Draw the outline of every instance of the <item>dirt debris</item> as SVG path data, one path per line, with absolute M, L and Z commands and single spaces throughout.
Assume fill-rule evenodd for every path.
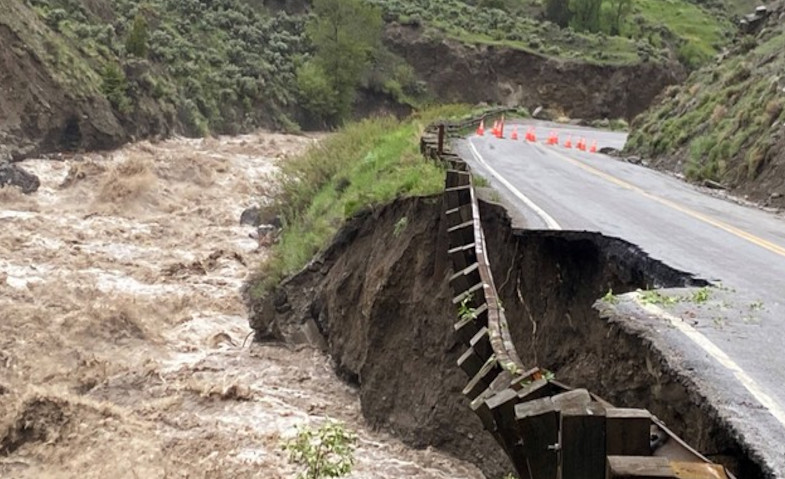
M 246 342 L 250 330 L 239 291 L 246 274 L 267 252 L 249 235 L 255 228 L 238 223 L 242 212 L 268 190 L 276 162 L 306 147 L 312 138 L 263 133 L 201 140 L 175 139 L 157 144 L 141 142 L 110 153 L 56 161 L 27 160 L 24 167 L 42 179 L 39 191 L 29 196 L 8 188 L 0 189 L 0 476 L 4 478 L 215 478 L 293 478 L 296 472 L 279 445 L 300 423 L 318 423 L 328 416 L 345 422 L 360 435 L 356 469 L 351 477 L 478 478 L 483 475 L 473 466 L 434 450 L 412 450 L 383 432 L 374 432 L 364 423 L 356 390 L 337 378 L 328 357 L 312 349 Z

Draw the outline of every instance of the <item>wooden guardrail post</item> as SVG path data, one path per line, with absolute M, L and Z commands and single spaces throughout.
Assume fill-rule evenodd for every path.
M 606 413 L 606 455 L 611 456 L 647 456 L 651 454 L 650 439 L 651 415 L 647 410 L 639 409 L 607 408 Z
M 440 124 L 438 128 L 438 142 L 437 151 L 439 155 L 443 154 L 444 152 L 444 144 L 445 128 L 444 124 Z

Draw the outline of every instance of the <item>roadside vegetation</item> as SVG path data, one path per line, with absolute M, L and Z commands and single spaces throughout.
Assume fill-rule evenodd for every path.
M 301 156 L 288 160 L 282 164 L 278 179 L 280 186 L 273 207 L 280 216 L 284 225 L 280 240 L 274 247 L 269 258 L 262 268 L 263 276 L 251 293 L 258 297 L 277 284 L 282 278 L 299 270 L 329 241 L 346 219 L 363 209 L 388 202 L 400 196 L 428 195 L 441 192 L 444 185 L 444 172 L 441 166 L 424 160 L 419 149 L 420 136 L 425 127 L 437 119 L 456 118 L 470 113 L 470 107 L 458 105 L 426 109 L 401 122 L 390 117 L 369 119 L 348 124 Z M 400 225 L 399 234 L 405 229 L 405 225 Z
M 785 63 L 782 52 L 785 47 L 785 28 L 781 25 L 775 25 L 756 36 L 741 37 L 734 50 L 718 64 L 712 65 L 695 72 L 684 85 L 671 87 L 664 94 L 660 102 L 632 123 L 632 132 L 628 141 L 627 151 L 655 159 L 655 163 L 665 168 L 677 170 L 693 181 L 713 181 L 731 188 L 742 188 L 758 199 L 764 199 L 771 194 L 782 194 L 783 177 L 775 173 L 782 161 L 783 151 L 782 133 L 785 119 L 782 73 Z

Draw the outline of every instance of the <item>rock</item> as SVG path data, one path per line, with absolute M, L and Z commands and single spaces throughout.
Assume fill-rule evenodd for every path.
M 641 158 L 638 156 L 631 156 L 626 158 L 626 161 L 633 164 L 641 164 L 642 162 Z
M 240 224 L 244 224 L 254 226 L 258 226 L 261 224 L 260 217 L 260 211 L 259 207 L 254 206 L 245 209 L 242 213 L 240 219 Z
M 532 113 L 532 117 L 535 118 L 537 118 L 540 113 L 543 109 L 543 106 L 538 106 Z
M 280 217 L 276 215 L 272 208 L 255 206 L 245 209 L 242 213 L 240 219 L 240 224 L 244 224 L 256 227 L 263 225 L 269 225 L 277 228 L 281 228 L 282 224 Z
M 620 156 L 620 152 L 618 149 L 610 147 L 603 147 L 598 151 L 602 154 L 603 154 L 614 157 L 618 157 Z
M 22 190 L 23 193 L 28 194 L 35 192 L 40 187 L 40 181 L 37 176 L 26 171 L 15 164 L 3 163 L 0 166 L 0 186 L 6 186 L 10 185 L 18 187 Z
M 726 186 L 718 182 L 712 180 L 706 179 L 704 179 L 703 184 L 707 187 L 713 189 L 722 190 L 726 190 L 727 188 Z

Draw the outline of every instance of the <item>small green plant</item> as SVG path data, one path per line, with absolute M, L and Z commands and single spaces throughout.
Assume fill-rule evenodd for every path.
M 618 299 L 613 293 L 612 289 L 609 289 L 607 293 L 603 296 L 602 300 L 607 303 L 610 304 L 617 304 L 619 300 Z
M 458 310 L 459 319 L 464 320 L 477 319 L 476 309 L 469 305 L 472 299 L 472 295 L 468 294 L 460 303 Z
M 501 364 L 502 368 L 510 373 L 514 376 L 518 376 L 519 375 L 523 372 L 521 368 L 517 366 L 514 362 L 510 361 Z
M 717 329 L 724 329 L 727 323 L 727 319 L 720 317 L 714 317 L 712 321 L 713 321 L 714 327 Z
M 671 305 L 679 302 L 681 298 L 675 296 L 671 296 L 665 295 L 655 290 L 638 290 L 641 302 L 645 304 L 666 305 Z
M 763 304 L 762 300 L 757 300 L 752 302 L 749 306 L 750 309 L 754 311 L 763 309 Z
M 475 187 L 489 187 L 490 185 L 489 181 L 484 177 L 479 175 L 474 174 L 476 175 L 473 175 L 473 183 Z
M 299 428 L 296 437 L 284 443 L 283 448 L 288 452 L 292 461 L 305 466 L 305 470 L 298 475 L 298 479 L 315 479 L 344 476 L 350 473 L 354 464 L 354 451 L 356 440 L 356 434 L 346 430 L 343 424 L 336 421 L 328 420 L 315 430 L 306 427 Z
M 708 301 L 710 295 L 710 291 L 708 287 L 705 286 L 693 292 L 691 296 L 691 301 L 694 303 L 702 304 Z
M 395 223 L 393 233 L 394 237 L 399 237 L 402 232 L 407 228 L 408 224 L 408 218 L 405 216 L 403 216 Z

